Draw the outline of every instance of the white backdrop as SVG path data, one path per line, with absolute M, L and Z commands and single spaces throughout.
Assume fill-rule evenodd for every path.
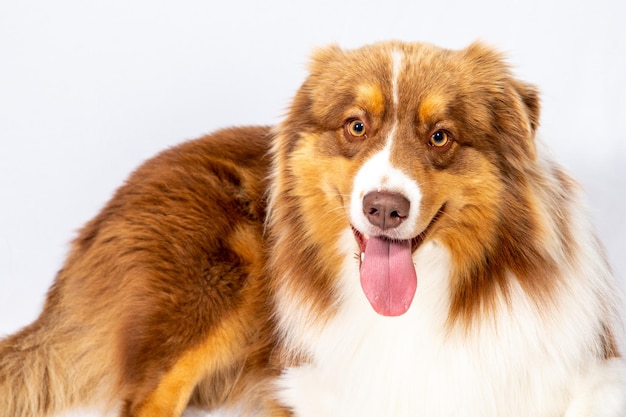
M 0 337 L 34 320 L 77 228 L 94 215 L 134 167 L 163 148 L 218 128 L 235 124 L 277 123 L 305 75 L 305 65 L 312 47 L 334 42 L 349 48 L 382 39 L 420 40 L 458 49 L 479 38 L 507 53 L 519 77 L 538 85 L 543 93 L 542 136 L 558 159 L 586 186 L 597 228 L 624 289 L 626 278 L 626 59 L 625 3 L 619 0 L 565 1 L 440 0 L 436 1 L 317 0 L 304 3 L 292 0 L 236 1 L 74 0 L 0 2 Z

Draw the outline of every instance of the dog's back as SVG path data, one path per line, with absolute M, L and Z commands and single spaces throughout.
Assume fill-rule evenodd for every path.
M 81 230 L 62 269 L 49 292 L 45 308 L 37 321 L 20 332 L 0 342 L 0 417 L 45 417 L 57 411 L 94 402 L 105 408 L 122 407 L 122 416 L 175 415 L 181 411 L 196 385 L 205 374 L 213 377 L 195 391 L 195 398 L 206 403 L 223 403 L 239 394 L 233 381 L 246 382 L 241 377 L 243 367 L 261 377 L 266 371 L 269 348 L 266 336 L 269 310 L 260 277 L 266 261 L 262 238 L 265 215 L 265 194 L 268 163 L 269 129 L 260 127 L 225 130 L 166 151 L 139 168 L 99 214 Z M 175 390 L 182 400 L 164 401 L 157 397 L 172 395 Z

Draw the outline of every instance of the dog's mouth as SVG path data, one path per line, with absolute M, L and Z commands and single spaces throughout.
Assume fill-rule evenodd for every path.
M 417 276 L 411 255 L 420 247 L 444 211 L 445 205 L 442 205 L 424 230 L 415 237 L 405 240 L 392 239 L 386 236 L 368 236 L 362 233 L 352 226 L 353 233 L 360 249 L 360 279 L 362 288 L 368 300 L 376 312 L 385 316 L 398 316 L 407 312 L 413 300 L 417 286 Z

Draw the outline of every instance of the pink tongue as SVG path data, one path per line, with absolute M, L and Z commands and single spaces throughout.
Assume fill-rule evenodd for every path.
M 368 300 L 376 312 L 385 316 L 398 316 L 404 314 L 411 305 L 417 286 L 417 278 L 411 255 L 411 241 L 394 241 L 379 237 L 370 237 L 367 243 L 365 254 L 360 271 L 361 286 Z

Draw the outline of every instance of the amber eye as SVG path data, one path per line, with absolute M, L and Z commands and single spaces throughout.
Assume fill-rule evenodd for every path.
M 438 130 L 432 134 L 429 140 L 429 145 L 438 148 L 442 148 L 449 144 L 451 140 L 451 138 L 448 132 L 444 130 Z
M 358 119 L 350 119 L 345 125 L 345 132 L 348 136 L 356 138 L 365 138 L 367 133 L 365 124 L 362 120 Z

